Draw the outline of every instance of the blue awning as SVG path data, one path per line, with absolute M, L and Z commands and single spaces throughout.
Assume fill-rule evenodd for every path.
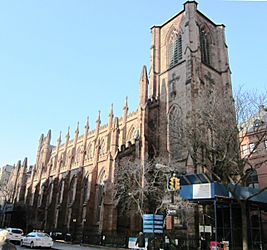
M 256 203 L 267 204 L 267 191 L 262 191 L 259 189 L 248 187 L 244 187 L 237 185 L 228 184 L 227 186 L 219 183 L 214 182 L 212 183 L 199 183 L 188 185 L 181 185 L 180 194 L 181 198 L 187 200 L 199 201 L 200 200 L 214 199 L 217 197 L 236 199 L 234 197 L 238 197 L 238 199 L 243 200 L 247 199 L 248 201 Z M 194 180 L 191 177 L 190 180 Z

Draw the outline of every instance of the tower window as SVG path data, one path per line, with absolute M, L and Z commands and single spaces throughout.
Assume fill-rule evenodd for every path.
M 251 154 L 252 153 L 256 151 L 255 144 L 254 143 L 250 143 L 249 145 L 250 149 Z
M 247 146 L 248 145 L 245 144 L 241 145 L 242 150 L 241 148 L 242 152 L 242 155 L 245 156 L 248 154 L 247 147 Z
M 210 57 L 210 41 L 208 33 L 203 29 L 201 29 L 200 32 L 200 42 L 201 54 L 201 58 L 202 62 L 208 65 L 210 65 L 211 62 Z
M 179 33 L 178 35 L 175 31 L 175 34 L 172 35 L 169 41 L 167 48 L 167 54 L 168 66 L 171 67 L 177 64 L 182 58 L 182 37 Z

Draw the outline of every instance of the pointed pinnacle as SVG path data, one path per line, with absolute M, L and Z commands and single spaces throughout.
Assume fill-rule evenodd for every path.
M 101 111 L 99 109 L 98 113 L 97 122 L 100 122 Z
M 110 111 L 109 115 L 112 116 L 113 114 L 113 102 L 110 107 Z
M 57 141 L 60 143 L 61 141 L 61 134 L 62 132 L 60 130 L 59 136 Z
M 69 137 L 70 127 L 71 126 L 68 126 L 68 130 L 66 136 L 67 137 Z
M 114 118 L 114 124 L 113 122 L 114 126 L 113 124 L 114 128 L 119 128 L 119 118 L 117 117 Z
M 19 159 L 16 166 L 19 167 L 21 166 L 21 161 Z
M 89 116 L 87 116 L 85 124 L 85 129 L 88 129 L 89 127 Z
M 51 138 L 51 129 L 49 129 L 47 135 L 47 137 Z
M 148 81 L 147 74 L 147 69 L 145 65 L 144 65 L 142 69 L 141 76 L 140 77 L 140 81 L 145 81 L 143 80 Z
M 27 167 L 27 157 L 25 157 L 25 158 L 22 165 L 23 167 Z
M 79 132 L 79 122 L 77 122 L 77 127 L 75 132 L 77 132 L 75 133 Z
M 41 134 L 39 141 L 42 142 L 44 138 L 44 134 Z
M 125 102 L 125 106 L 127 109 L 128 105 L 128 96 L 126 96 Z

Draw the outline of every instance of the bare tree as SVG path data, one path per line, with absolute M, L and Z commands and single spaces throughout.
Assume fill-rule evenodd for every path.
M 136 159 L 132 160 L 128 158 L 122 158 L 119 162 L 116 168 L 115 181 L 114 195 L 114 199 L 117 205 L 119 205 L 121 210 L 127 212 L 127 211 L 131 212 L 134 211 L 142 217 L 146 213 L 155 213 L 162 212 L 164 208 L 164 201 L 169 197 L 169 193 L 167 189 L 167 181 L 168 175 L 166 174 L 170 172 L 167 166 L 163 165 L 157 165 L 154 160 L 148 161 L 142 164 L 140 160 Z
M 263 93 L 258 94 L 257 92 L 251 93 L 239 89 L 235 98 L 235 109 L 231 99 L 216 98 L 216 96 L 204 98 L 202 96 L 200 104 L 196 110 L 189 114 L 183 124 L 183 129 L 184 137 L 182 141 L 189 154 L 192 159 L 193 167 L 196 172 L 204 172 L 209 173 L 212 179 L 223 184 L 238 202 L 241 208 L 242 216 L 243 246 L 243 250 L 248 250 L 248 237 L 247 233 L 248 229 L 247 218 L 247 203 L 252 197 L 248 197 L 245 199 L 241 199 L 238 194 L 238 186 L 247 186 L 249 177 L 253 171 L 262 166 L 266 161 L 266 156 L 263 160 L 255 162 L 253 156 L 263 141 L 267 139 L 267 123 L 259 117 L 255 116 L 256 110 L 261 104 L 266 104 L 267 94 Z M 254 143 L 246 155 L 242 155 L 240 150 L 246 139 L 253 134 L 254 139 Z M 263 192 L 267 187 L 261 187 L 258 193 Z M 253 197 L 257 195 L 253 193 Z
M 264 140 L 267 140 L 267 129 L 266 122 L 260 119 L 255 119 L 255 115 L 259 106 L 267 103 L 267 93 L 247 92 L 240 89 L 236 92 L 235 101 L 231 97 L 225 98 L 219 97 L 205 93 L 199 96 L 198 105 L 190 112 L 181 115 L 180 111 L 176 109 L 171 110 L 168 123 L 169 149 L 170 156 L 166 156 L 167 159 L 154 159 L 143 164 L 138 160 L 124 157 L 120 160 L 116 169 L 115 182 L 115 190 L 114 197 L 117 204 L 126 211 L 135 211 L 141 216 L 147 212 L 155 213 L 167 207 L 165 201 L 169 199 L 170 195 L 166 187 L 166 184 L 171 172 L 180 172 L 184 170 L 175 163 L 183 162 L 192 164 L 191 168 L 196 173 L 204 172 L 210 175 L 211 179 L 224 185 L 240 205 L 242 214 L 243 250 L 248 250 L 248 243 L 247 204 L 249 200 L 258 194 L 264 191 L 267 187 L 261 187 L 258 192 L 244 199 L 239 197 L 238 186 L 248 186 L 251 173 L 259 168 L 266 162 L 266 157 L 261 161 L 255 161 L 253 157 Z M 254 145 L 245 156 L 240 153 L 245 139 L 253 134 L 255 141 Z
M 14 194 L 14 185 L 13 185 L 7 181 L 5 181 L 0 183 L 0 193 L 1 201 L 3 204 L 3 205 L 7 202 L 11 202 Z

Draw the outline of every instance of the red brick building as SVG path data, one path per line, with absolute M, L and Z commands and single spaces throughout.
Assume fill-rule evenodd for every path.
M 261 189 L 267 187 L 267 108 L 261 105 L 258 112 L 252 117 L 246 123 L 242 125 L 246 127 L 243 131 L 240 136 L 241 154 L 243 158 L 247 158 L 248 162 L 247 167 L 247 171 L 251 171 L 253 172 L 251 176 L 248 180 L 248 184 L 256 187 Z

